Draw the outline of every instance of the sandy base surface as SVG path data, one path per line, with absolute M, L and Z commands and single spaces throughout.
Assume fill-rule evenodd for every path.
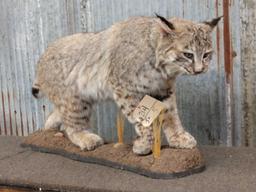
M 26 139 L 22 137 L 6 136 L 0 136 L 0 185 L 22 187 L 42 188 L 43 191 L 47 190 L 81 192 L 150 192 L 163 192 L 167 191 L 176 192 L 232 192 L 255 192 L 256 186 L 256 148 L 213 146 L 200 146 L 200 150 L 205 158 L 206 166 L 206 170 L 200 173 L 176 179 L 153 179 L 130 172 L 96 164 L 86 163 L 69 159 L 58 155 L 36 152 L 28 148 L 23 148 L 19 145 Z
M 199 148 L 189 149 L 177 149 L 165 147 L 161 150 L 161 156 L 155 160 L 152 154 L 145 156 L 141 156 L 135 155 L 132 151 L 132 146 L 123 144 L 116 147 L 112 144 L 106 144 L 97 148 L 92 151 L 81 151 L 78 147 L 74 145 L 65 137 L 53 130 L 47 131 L 39 131 L 27 137 L 21 146 L 29 147 L 33 150 L 50 153 L 61 155 L 72 159 L 89 163 L 94 163 L 130 171 L 153 178 L 171 178 L 180 177 L 203 171 L 204 167 L 204 162 L 203 157 L 198 149 Z

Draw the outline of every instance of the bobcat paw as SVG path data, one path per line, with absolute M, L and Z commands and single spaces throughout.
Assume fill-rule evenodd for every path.
M 139 138 L 135 140 L 133 144 L 133 152 L 138 155 L 146 155 L 150 153 L 152 149 L 152 145 L 150 144 L 151 143 L 145 140 L 147 139 Z
M 176 133 L 169 138 L 167 139 L 170 147 L 181 148 L 189 148 L 189 149 L 193 148 L 197 145 L 197 141 L 195 139 L 192 135 L 185 131 L 180 131 Z
M 104 144 L 103 139 L 99 136 L 90 132 L 86 131 L 78 131 L 80 132 L 76 132 L 68 133 L 67 131 L 67 134 L 72 143 L 73 143 L 81 148 L 81 150 L 93 150 L 97 147 Z

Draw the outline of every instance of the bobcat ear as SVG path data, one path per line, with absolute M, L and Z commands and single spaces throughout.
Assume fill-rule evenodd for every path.
M 156 13 L 155 14 L 158 19 L 159 19 L 158 22 L 161 28 L 163 33 L 166 34 L 172 34 L 173 32 L 174 29 L 175 31 L 175 28 L 173 24 L 165 18 L 161 16 Z
M 220 20 L 223 16 L 221 16 L 216 18 L 215 18 L 210 21 L 208 21 L 202 22 L 211 28 L 211 30 L 215 28 Z

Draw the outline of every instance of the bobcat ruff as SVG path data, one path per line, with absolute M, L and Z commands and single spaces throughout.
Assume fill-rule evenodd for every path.
M 179 118 L 176 103 L 174 82 L 177 76 L 181 74 L 198 74 L 206 71 L 212 55 L 211 32 L 221 18 L 216 18 L 209 22 L 197 23 L 183 19 L 173 18 L 169 20 L 156 14 L 156 17 L 135 17 L 115 24 L 103 31 L 95 33 L 79 33 L 61 38 L 52 43 L 41 57 L 37 65 L 36 78 L 33 85 L 32 92 L 35 97 L 46 96 L 54 105 L 54 109 L 45 123 L 45 129 L 62 127 L 71 141 L 82 149 L 91 150 L 104 143 L 102 138 L 90 131 L 90 117 L 93 105 L 99 100 L 113 99 L 120 108 L 128 120 L 135 125 L 135 129 L 138 136 L 133 145 L 133 151 L 137 154 L 147 154 L 151 152 L 153 139 L 152 127 L 145 128 L 133 118 L 132 113 L 141 99 L 147 94 L 165 103 L 167 109 L 164 113 L 163 130 L 170 146 L 178 148 L 193 148 L 196 144 L 196 140 L 183 128 Z

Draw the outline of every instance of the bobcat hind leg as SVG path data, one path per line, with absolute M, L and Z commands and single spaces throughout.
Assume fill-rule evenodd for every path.
M 61 114 L 58 109 L 58 108 L 55 107 L 53 111 L 48 117 L 45 123 L 44 130 L 53 129 L 60 129 L 60 128 L 62 124 L 62 119 Z
M 68 99 L 68 103 L 64 106 L 64 110 L 62 114 L 63 118 L 63 126 L 66 133 L 71 142 L 77 146 L 82 150 L 92 150 L 101 145 L 104 143 L 102 138 L 96 134 L 92 133 L 90 130 L 90 125 L 89 121 L 91 113 L 92 108 L 92 104 L 88 101 L 80 99 L 78 96 L 73 97 Z

